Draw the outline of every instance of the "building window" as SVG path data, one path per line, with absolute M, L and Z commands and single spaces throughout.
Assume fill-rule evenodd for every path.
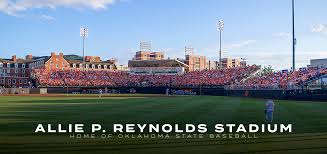
M 88 63 L 87 65 L 86 63 L 85 65 L 88 70 L 89 66 Z
M 15 73 L 18 73 L 18 69 L 15 69 Z
M 95 65 L 93 63 L 92 65 L 92 69 L 95 69 Z
M 10 68 L 10 63 L 7 63 L 7 68 Z
M 26 72 L 24 68 L 22 71 L 22 73 L 25 73 Z
M 104 69 L 107 69 L 107 65 L 104 65 Z
M 56 68 L 59 68 L 59 64 L 56 64 Z
M 8 79 L 7 81 L 10 85 L 11 83 L 11 79 Z
M 18 64 L 16 62 L 15 64 L 15 68 L 18 68 Z
M 22 84 L 22 80 L 20 78 L 19 83 L 20 84 Z
M 25 64 L 22 64 L 22 68 L 25 68 Z
M 73 64 L 73 68 L 76 68 L 76 64 Z
M 101 69 L 101 65 L 98 65 L 98 69 Z
M 16 84 L 16 79 L 13 79 L 12 82 L 14 84 Z
M 24 79 L 24 83 L 27 84 L 27 79 Z

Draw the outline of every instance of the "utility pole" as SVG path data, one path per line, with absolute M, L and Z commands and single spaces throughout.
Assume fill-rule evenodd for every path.
M 293 47 L 292 56 L 293 54 L 292 61 L 292 70 L 294 71 L 296 70 L 295 63 L 295 55 L 296 45 L 297 41 L 295 37 L 295 11 L 294 4 L 294 0 L 292 0 L 292 49 Z

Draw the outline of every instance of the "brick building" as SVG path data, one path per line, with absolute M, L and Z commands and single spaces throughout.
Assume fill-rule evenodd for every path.
M 65 55 L 62 53 L 57 54 L 53 52 L 52 51 L 51 56 L 38 57 L 34 57 L 34 62 L 33 60 L 30 64 L 30 68 L 35 69 L 39 69 L 58 70 L 71 70 L 75 69 L 86 70 L 116 70 L 116 64 L 111 60 L 106 61 L 102 61 L 100 57 L 94 56 L 86 56 L 85 59 L 85 65 L 83 68 L 83 57 L 76 55 Z
M 17 59 L 16 55 L 15 55 L 10 59 L 0 59 L 0 86 L 11 87 L 15 88 L 16 87 L 27 87 L 29 86 L 29 82 L 31 69 L 30 69 L 28 64 L 29 62 L 29 60 L 25 59 Z
M 226 58 L 222 58 L 222 67 L 225 68 L 239 67 L 243 67 L 246 66 L 246 62 L 244 61 L 240 62 L 242 61 L 239 59 Z M 218 65 L 219 67 L 219 62 Z
M 137 53 L 136 51 L 135 58 L 134 56 L 133 60 L 162 60 L 166 57 L 164 57 L 164 53 L 162 52 L 156 52 L 142 51 L 138 51 Z
M 115 59 L 111 59 L 106 61 L 102 61 L 100 57 L 88 56 L 85 57 L 85 67 L 83 67 L 83 57 L 75 55 L 65 55 L 62 53 L 57 54 L 53 51 L 50 56 L 42 56 L 38 57 L 30 55 L 28 55 L 23 59 L 17 59 L 15 54 L 11 59 L 0 59 L 0 86 L 11 87 L 29 87 L 31 82 L 30 83 L 31 77 L 31 73 L 33 69 L 61 70 L 71 70 L 75 69 L 86 70 L 107 70 L 109 71 L 117 69 Z
M 189 66 L 188 71 L 190 72 L 195 71 L 199 71 L 207 69 L 207 58 L 204 56 L 190 55 L 186 55 L 186 58 L 185 63 Z

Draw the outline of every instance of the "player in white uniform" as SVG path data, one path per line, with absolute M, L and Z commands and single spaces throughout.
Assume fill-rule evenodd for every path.
M 273 112 L 274 114 L 275 102 L 274 104 L 273 100 L 269 99 L 266 103 L 265 108 L 266 121 L 269 123 L 272 123 L 273 121 Z
M 99 92 L 99 98 L 101 98 L 102 94 L 102 89 L 100 89 Z
M 166 93 L 167 97 L 169 94 L 169 90 L 170 89 L 166 88 Z

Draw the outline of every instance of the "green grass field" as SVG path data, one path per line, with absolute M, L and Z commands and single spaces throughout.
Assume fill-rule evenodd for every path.
M 211 139 L 207 138 L 201 139 L 196 138 L 192 139 L 82 139 L 70 139 L 69 134 L 55 135 L 49 135 L 35 134 L 34 131 L 38 123 L 51 123 L 55 124 L 82 123 L 86 124 L 99 123 L 108 128 L 115 123 L 159 123 L 182 124 L 191 123 L 195 124 L 204 123 L 210 125 L 218 123 L 264 123 L 264 100 L 257 99 L 205 96 L 177 97 L 164 97 L 145 95 L 105 97 L 100 98 L 87 96 L 81 97 L 63 95 L 59 97 L 0 96 L 0 153 L 86 153 L 158 153 L 275 153 L 327 153 L 327 102 L 276 101 L 275 123 L 293 124 L 293 134 L 259 134 L 257 139 Z

